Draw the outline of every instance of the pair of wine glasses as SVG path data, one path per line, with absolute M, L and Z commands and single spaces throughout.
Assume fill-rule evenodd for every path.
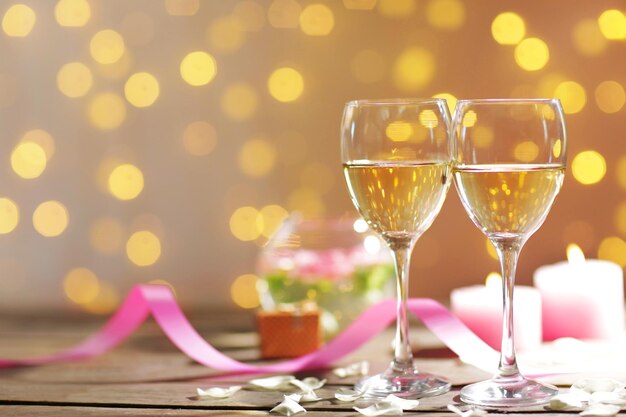
M 500 260 L 503 280 L 503 320 L 501 353 L 498 371 L 492 379 L 466 386 L 460 391 L 461 400 L 467 403 L 486 406 L 522 406 L 547 402 L 559 392 L 556 387 L 526 378 L 519 371 L 516 361 L 513 332 L 513 287 L 518 256 L 527 239 L 542 225 L 562 185 L 566 160 L 566 134 L 562 108 L 557 99 L 506 99 L 458 100 L 452 121 L 444 99 L 395 99 L 391 100 L 359 100 L 346 103 L 341 128 L 341 149 L 344 174 L 352 200 L 363 219 L 388 245 L 395 261 L 397 280 L 397 321 L 394 358 L 385 372 L 357 383 L 356 389 L 374 396 L 393 394 L 401 396 L 431 396 L 446 393 L 451 384 L 443 378 L 418 371 L 414 364 L 409 340 L 406 303 L 408 291 L 410 255 L 417 240 L 430 226 L 440 211 L 453 176 L 462 203 L 470 218 L 494 245 Z

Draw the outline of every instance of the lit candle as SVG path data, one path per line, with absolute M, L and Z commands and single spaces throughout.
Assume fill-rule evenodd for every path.
M 486 285 L 476 285 L 453 290 L 451 294 L 451 308 L 458 318 L 471 330 L 485 342 L 495 349 L 499 350 L 501 346 L 502 320 L 503 308 L 502 279 L 498 273 L 492 273 L 487 277 Z M 536 289 L 526 286 L 515 286 L 514 295 L 514 329 L 515 345 L 517 350 L 525 350 L 537 347 L 541 344 L 541 296 Z
M 622 337 L 624 329 L 624 306 L 623 273 L 621 266 L 611 262 L 600 260 L 586 260 L 582 251 L 576 244 L 568 245 L 567 253 L 568 261 L 538 268 L 534 275 L 534 283 L 541 293 L 543 313 L 543 338 L 547 341 L 563 337 L 572 337 L 580 339 L 608 339 Z

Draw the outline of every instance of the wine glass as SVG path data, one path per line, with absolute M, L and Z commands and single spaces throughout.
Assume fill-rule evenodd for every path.
M 560 102 L 556 99 L 488 99 L 484 100 L 458 100 L 452 123 L 453 145 L 453 173 L 457 190 L 463 205 L 473 222 L 488 238 L 496 249 L 501 265 L 503 281 L 503 316 L 501 354 L 498 371 L 492 379 L 466 386 L 460 391 L 463 402 L 486 406 L 522 406 L 546 402 L 559 392 L 556 387 L 526 378 L 519 372 L 515 357 L 513 323 L 513 292 L 516 267 L 519 254 L 526 241 L 543 223 L 562 185 L 566 159 L 566 131 Z
M 348 102 L 345 106 L 341 129 L 341 148 L 344 174 L 352 200 L 362 217 L 377 234 L 383 238 L 393 255 L 397 281 L 397 321 L 393 360 L 386 372 L 358 382 L 355 389 L 371 396 L 384 396 L 391 394 L 402 396 L 428 396 L 441 394 L 450 390 L 450 384 L 445 379 L 418 371 L 414 364 L 409 340 L 406 303 L 408 291 L 410 255 L 419 236 L 428 229 L 441 209 L 451 181 L 451 146 L 449 138 L 449 113 L 444 99 L 394 99 L 390 100 L 360 100 Z

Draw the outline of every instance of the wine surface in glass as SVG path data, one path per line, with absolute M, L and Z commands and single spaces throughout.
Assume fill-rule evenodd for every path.
M 463 205 L 473 221 L 486 235 L 504 238 L 509 237 L 528 237 L 538 229 L 545 219 L 562 185 L 564 174 L 564 167 L 560 165 L 506 164 L 494 165 L 467 165 L 454 169 L 455 180 Z
M 368 161 L 344 164 L 344 173 L 353 202 L 370 227 L 386 239 L 411 239 L 417 237 L 431 225 L 440 210 L 445 198 L 450 182 L 450 166 L 447 162 L 435 163 L 395 162 Z

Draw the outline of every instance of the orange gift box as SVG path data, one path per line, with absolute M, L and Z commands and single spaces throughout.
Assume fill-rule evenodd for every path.
M 322 343 L 322 330 L 319 310 L 305 311 L 286 311 L 276 310 L 274 311 L 258 311 L 257 316 L 257 325 L 260 337 L 262 358 L 288 358 L 300 356 L 319 349 Z

